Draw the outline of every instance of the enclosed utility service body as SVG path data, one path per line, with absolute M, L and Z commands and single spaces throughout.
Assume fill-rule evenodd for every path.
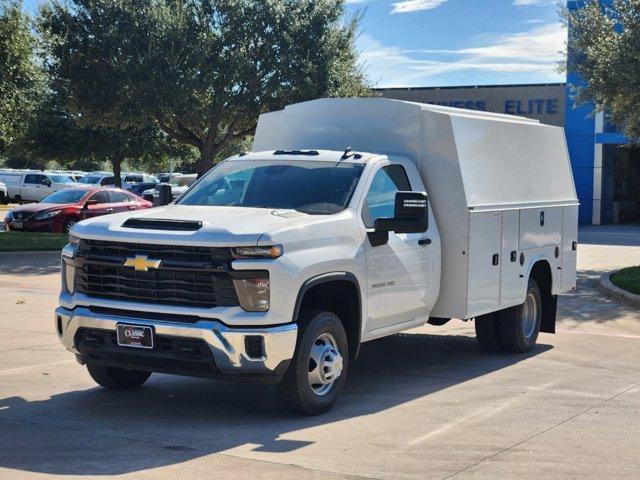
M 557 294 L 575 289 L 578 205 L 563 130 L 524 118 L 385 99 L 323 99 L 289 106 L 281 111 L 260 115 L 252 152 L 231 158 L 211 170 L 171 206 L 83 221 L 74 228 L 70 245 L 63 250 L 63 288 L 55 324 L 63 344 L 74 353 L 101 385 L 118 388 L 141 385 L 152 371 L 191 375 L 240 377 L 278 382 L 286 406 L 309 415 L 327 410 L 336 400 L 361 343 L 428 322 L 439 326 L 452 319 L 474 319 L 478 342 L 486 349 L 525 352 L 534 346 L 539 331 L 554 332 Z M 177 355 L 182 347 L 189 355 Z

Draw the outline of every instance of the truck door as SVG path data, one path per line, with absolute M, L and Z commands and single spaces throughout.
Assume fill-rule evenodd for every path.
M 366 259 L 368 316 L 365 329 L 371 331 L 407 322 L 428 316 L 428 284 L 430 265 L 426 250 L 426 233 L 414 234 L 397 234 L 389 231 L 389 242 L 383 245 L 373 247 L 367 237 L 364 242 Z M 377 218 L 394 217 L 395 195 L 398 191 L 412 191 L 404 166 L 398 165 L 387 165 L 380 168 L 374 173 L 361 209 L 361 218 L 365 229 L 372 229 Z
M 42 174 L 26 174 L 20 189 L 20 195 L 22 200 L 29 201 L 38 201 L 45 197 L 48 191 L 46 185 L 47 177 Z

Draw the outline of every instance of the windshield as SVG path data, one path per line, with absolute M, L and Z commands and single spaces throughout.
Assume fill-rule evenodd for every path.
M 182 205 L 232 206 L 283 209 L 292 209 L 311 214 L 335 214 L 345 209 L 349 202 L 364 168 L 362 165 L 350 163 L 334 163 L 313 161 L 275 162 L 233 160 L 222 163 L 205 176 L 194 189 L 188 192 L 177 202 Z
M 78 183 L 91 184 L 97 184 L 101 181 L 101 177 L 93 176 L 85 176 L 78 180 Z
M 48 174 L 49 178 L 53 181 L 57 183 L 76 183 L 70 177 L 62 175 L 54 175 Z
M 88 190 L 84 189 L 75 189 L 70 189 L 60 190 L 55 192 L 41 200 L 41 203 L 56 204 L 60 204 L 77 203 L 87 194 Z
M 190 186 L 194 183 L 196 179 L 196 175 L 186 175 L 184 176 L 175 177 L 168 183 L 173 187 L 186 187 Z

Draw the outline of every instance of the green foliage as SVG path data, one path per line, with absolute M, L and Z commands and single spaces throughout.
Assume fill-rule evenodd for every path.
M 34 232 L 4 232 L 0 234 L 0 252 L 7 252 L 34 251 L 61 251 L 64 246 L 68 243 L 68 235 L 64 234 L 58 234 Z
M 569 72 L 577 73 L 585 80 L 585 84 L 577 88 L 577 102 L 594 102 L 599 111 L 606 110 L 616 124 L 621 125 L 632 142 L 639 142 L 640 136 L 640 0 L 614 0 L 610 6 L 603 7 L 597 0 L 589 0 L 583 8 L 572 11 L 564 10 L 564 18 L 570 29 L 569 42 L 569 52 L 575 52 L 567 58 L 566 67 Z
M 10 0 L 0 0 L 0 153 L 20 134 L 28 122 L 42 95 L 44 80 L 44 75 L 36 57 L 36 39 L 31 30 L 31 21 L 27 15 L 22 12 L 21 2 Z
M 623 269 L 615 273 L 610 277 L 613 284 L 623 289 L 635 294 L 640 295 L 640 266 L 636 266 Z
M 72 0 L 43 8 L 41 24 L 51 56 L 49 66 L 57 81 L 55 88 L 68 93 L 70 111 L 77 114 L 80 122 L 118 130 L 145 126 L 151 120 L 172 138 L 199 151 L 198 172 L 202 173 L 211 167 L 214 159 L 253 133 L 259 113 L 282 108 L 291 103 L 327 96 L 361 96 L 369 93 L 357 61 L 354 44 L 359 17 L 344 20 L 343 0 L 80 0 Z

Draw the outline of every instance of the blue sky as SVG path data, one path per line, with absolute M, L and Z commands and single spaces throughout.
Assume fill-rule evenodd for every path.
M 557 12 L 557 0 L 345 0 L 348 13 L 360 11 L 363 15 L 357 46 L 370 81 L 377 87 L 406 87 L 564 82 L 564 76 L 556 71 L 566 39 L 566 31 L 562 29 Z M 25 7 L 32 11 L 36 10 L 37 0 L 25 0 Z
M 555 0 L 346 0 L 349 12 L 362 11 L 364 15 L 357 45 L 369 77 L 377 87 L 405 87 L 564 82 L 564 76 L 556 71 L 566 39 L 566 30 L 562 29 Z

